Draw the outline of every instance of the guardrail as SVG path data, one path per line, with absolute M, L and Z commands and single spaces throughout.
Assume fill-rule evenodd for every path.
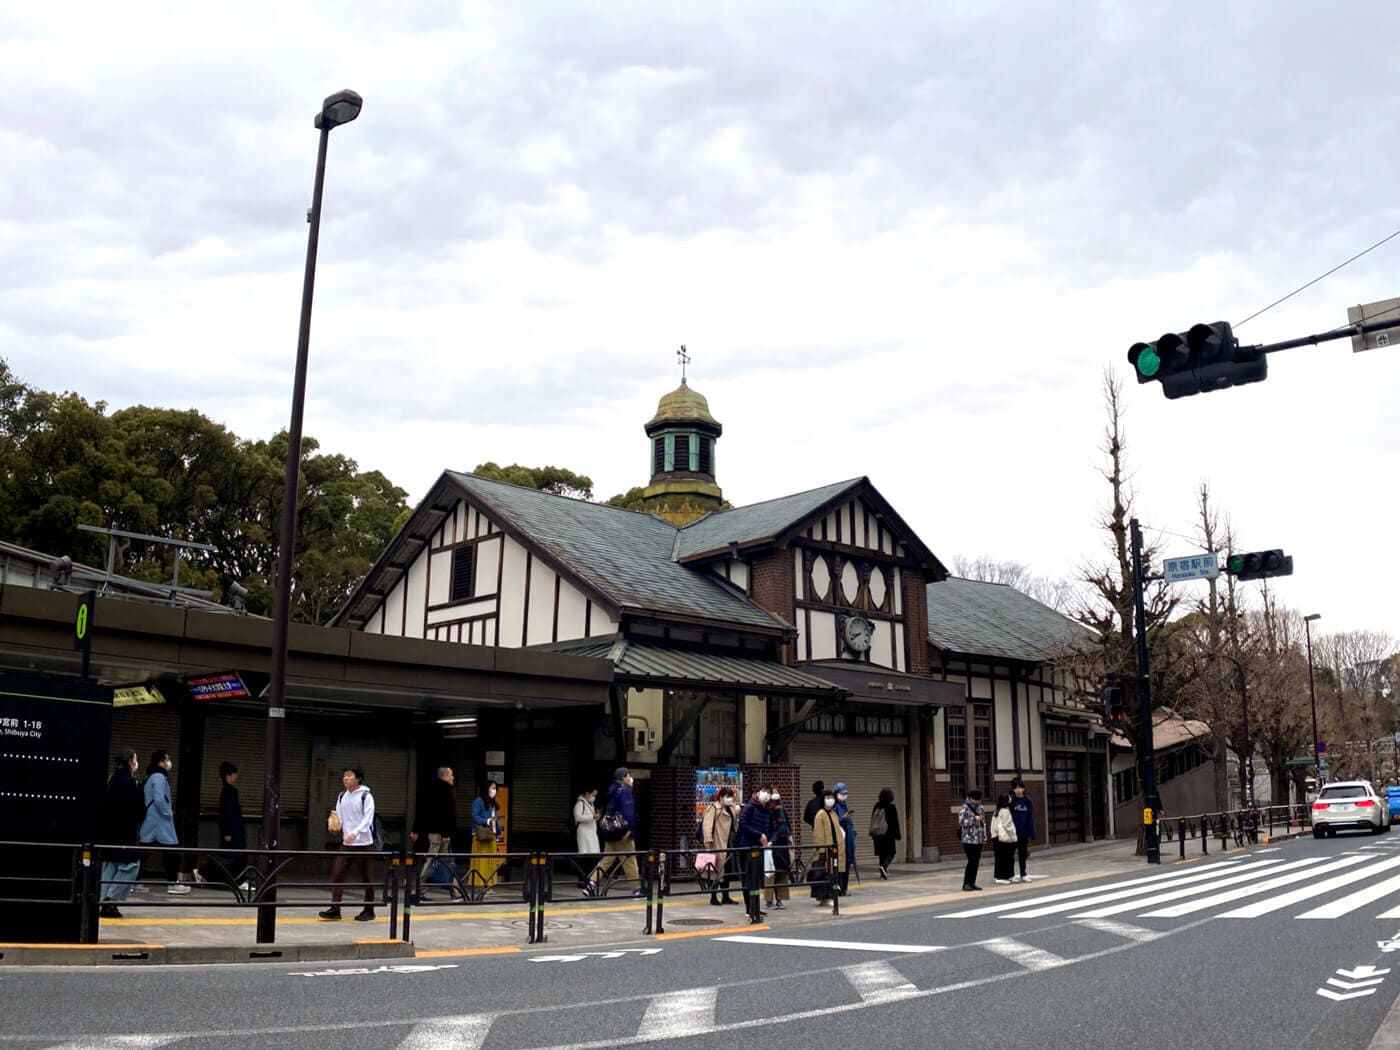
M 1279 829 L 1305 829 L 1311 827 L 1311 808 L 1306 804 L 1240 808 L 1236 810 L 1163 818 L 1160 822 L 1161 835 L 1166 842 L 1177 841 L 1181 859 L 1186 856 L 1187 840 L 1200 840 L 1202 855 L 1209 855 L 1211 839 L 1218 839 L 1220 852 L 1228 852 L 1232 842 L 1238 848 L 1258 843 L 1262 831 L 1272 838 Z
M 803 886 L 838 916 L 845 887 L 835 847 L 769 846 L 701 851 L 607 850 L 601 854 L 530 852 L 504 853 L 417 853 L 369 848 L 368 859 L 382 868 L 369 905 L 387 907 L 388 938 L 410 940 L 414 912 L 487 905 L 518 898 L 528 906 L 528 943 L 545 943 L 547 909 L 597 903 L 622 891 L 645 902 L 644 936 L 665 933 L 665 903 L 678 898 L 726 894 L 737 883 L 750 923 L 761 921 L 766 903 L 784 907 L 795 886 Z M 334 879 L 306 877 L 314 868 L 327 873 L 346 850 L 193 849 L 188 847 L 0 841 L 0 851 L 21 851 L 37 860 L 44 850 L 57 856 L 29 870 L 48 870 L 50 874 L 16 874 L 0 871 L 0 902 L 81 908 L 81 942 L 88 943 L 99 908 L 124 904 L 152 909 L 272 910 L 274 917 L 286 910 L 325 909 L 336 905 Z M 184 892 L 169 894 L 167 880 L 138 878 L 140 861 L 172 854 L 207 856 L 199 882 L 177 885 L 227 892 L 227 898 L 190 900 Z M 352 897 L 364 883 L 343 881 L 343 894 Z M 127 900 L 131 893 L 143 894 L 138 901 Z

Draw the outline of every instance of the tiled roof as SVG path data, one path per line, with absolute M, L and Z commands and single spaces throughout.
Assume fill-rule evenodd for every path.
M 1212 731 L 1207 723 L 1198 720 L 1186 719 L 1167 709 L 1158 709 L 1153 712 L 1153 742 L 1155 751 L 1173 747 L 1210 736 Z M 1131 750 L 1131 744 L 1127 738 L 1116 733 L 1111 736 L 1111 743 L 1116 747 L 1127 750 Z
M 672 555 L 677 528 L 653 515 L 569 498 L 449 470 L 446 475 L 512 532 L 541 548 L 571 574 L 622 609 L 710 619 L 771 630 L 789 626 L 754 604 L 741 592 L 710 572 L 697 571 L 674 562 Z
M 1089 629 L 1008 585 L 986 583 L 951 577 L 928 586 L 929 642 L 940 650 L 968 655 L 1040 663 L 1052 661 L 1068 647 L 1091 636 Z
M 819 488 L 733 509 L 715 512 L 680 529 L 676 539 L 674 555 L 677 560 L 725 548 L 732 542 L 742 545 L 773 538 L 787 529 L 811 516 L 827 503 L 860 484 L 863 479 L 851 479 Z
M 620 640 L 615 634 L 533 647 L 541 650 L 613 660 L 615 677 L 668 682 L 735 686 L 753 690 L 797 694 L 838 696 L 846 691 L 832 682 L 789 666 L 753 657 L 699 651 L 630 640 Z

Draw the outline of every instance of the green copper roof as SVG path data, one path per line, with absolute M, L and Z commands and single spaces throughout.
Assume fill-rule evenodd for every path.
M 660 398 L 656 415 L 645 425 L 648 431 L 657 426 L 667 423 L 702 423 L 721 431 L 723 426 L 710 414 L 707 400 L 703 395 L 694 390 L 683 380 L 679 387 Z

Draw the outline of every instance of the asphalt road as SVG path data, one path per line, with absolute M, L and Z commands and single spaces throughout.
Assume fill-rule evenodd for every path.
M 145 1046 L 446 1048 L 498 1050 L 662 1045 L 711 1050 L 721 1041 L 779 1048 L 874 1045 L 895 1048 L 945 1044 L 1002 1050 L 1087 1045 L 1261 1048 L 1284 1044 L 1366 1048 L 1400 988 L 1400 937 L 1400 835 L 1298 841 L 1261 851 L 1054 889 L 1025 884 L 966 895 L 959 905 L 730 937 L 634 942 L 595 949 L 549 949 L 515 955 L 423 959 L 396 964 L 351 963 L 149 969 L 17 969 L 0 974 L 0 1047 L 140 1047 Z

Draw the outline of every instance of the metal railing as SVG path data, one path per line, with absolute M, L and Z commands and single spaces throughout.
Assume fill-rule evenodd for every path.
M 1177 841 L 1180 858 L 1186 857 L 1187 840 L 1199 840 L 1203 856 L 1209 854 L 1211 841 L 1218 838 L 1220 852 L 1228 852 L 1232 843 L 1237 848 L 1258 844 L 1262 832 L 1272 838 L 1279 830 L 1304 829 L 1311 827 L 1311 807 L 1306 804 L 1253 807 L 1161 819 L 1159 826 L 1163 842 Z

